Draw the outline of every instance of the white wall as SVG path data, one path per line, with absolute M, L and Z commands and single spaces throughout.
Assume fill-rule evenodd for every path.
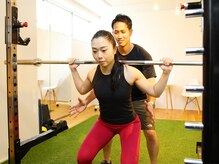
M 65 61 L 71 56 L 72 52 L 72 41 L 71 37 L 60 33 L 47 31 L 48 30 L 37 29 L 38 42 L 37 47 L 38 56 L 36 57 L 44 60 Z M 52 86 L 57 84 L 58 86 L 56 92 L 57 96 L 57 100 L 62 101 L 67 101 L 71 100 L 71 92 L 69 89 L 70 87 L 69 80 L 66 79 L 69 75 L 69 70 L 68 65 L 64 64 L 56 65 L 44 65 L 42 64 L 41 66 L 37 68 L 38 72 L 38 79 L 43 80 L 41 84 L 42 88 L 43 95 L 45 95 L 46 90 L 43 89 L 45 87 Z M 47 98 L 47 99 L 52 98 L 53 100 L 53 98 L 50 94 Z M 39 97 L 40 99 L 40 95 L 38 93 Z
M 69 36 L 55 32 L 51 32 L 41 29 L 37 30 L 38 41 L 37 50 L 38 50 L 38 54 L 37 58 L 44 60 L 50 60 L 67 61 L 68 58 L 73 57 L 83 61 L 89 60 L 93 60 L 90 45 L 90 41 L 87 42 L 73 39 Z M 38 71 L 38 79 L 44 80 L 41 85 L 43 94 L 44 96 L 46 91 L 42 88 L 46 87 L 51 86 L 59 82 L 56 92 L 58 101 L 70 101 L 73 106 L 76 102 L 77 104 L 78 97 L 84 97 L 87 95 L 80 95 L 76 89 L 73 82 L 68 65 L 59 65 L 42 65 L 39 67 L 37 67 Z M 85 65 L 81 64 L 78 69 L 81 73 L 82 77 L 85 78 L 88 70 L 90 69 L 91 65 Z M 50 94 L 47 98 L 54 99 Z M 40 99 L 40 95 L 38 92 L 38 96 Z M 95 101 L 92 103 L 96 103 Z
M 179 16 L 174 15 L 174 11 L 161 11 L 160 13 L 156 12 L 142 13 L 142 17 L 136 16 L 138 15 L 132 17 L 136 20 L 135 25 L 143 21 L 145 25 L 133 27 L 136 29 L 135 34 L 137 33 L 137 37 L 134 38 L 135 42 L 139 43 L 145 47 L 152 55 L 154 60 L 158 60 L 164 56 L 168 56 L 172 58 L 176 61 L 178 60 L 191 61 L 202 61 L 202 56 L 185 56 L 185 47 L 202 47 L 202 34 L 200 26 L 201 22 L 201 18 L 196 18 L 190 19 L 186 18 L 182 12 Z M 175 66 L 169 80 L 174 85 L 170 87 L 172 91 L 174 108 L 179 109 L 183 109 L 185 102 L 185 98 L 181 96 L 181 92 L 185 83 L 192 78 L 197 78 L 202 85 L 202 67 L 192 66 L 184 67 L 186 66 Z M 157 101 L 157 107 L 165 107 L 165 92 Z M 157 75 L 161 75 L 160 69 L 156 66 Z M 187 109 L 194 109 L 194 104 L 190 104 Z M 199 99 L 200 105 L 202 100 Z M 142 39 L 143 36 L 146 39 Z M 140 35 L 138 34 L 140 30 Z
M 21 141 L 22 141 L 38 134 L 39 130 L 38 115 L 38 99 L 37 95 L 38 91 L 37 84 L 37 72 L 36 68 L 27 66 L 18 66 L 18 98 L 19 130 L 19 134 Z M 4 16 L 6 15 L 6 6 L 5 8 L 6 1 L 0 1 L 0 26 L 2 27 L 0 31 L 0 38 L 2 38 L 0 44 L 1 49 L 2 49 L 0 57 L 0 72 L 1 76 L 0 97 L 0 130 L 0 162 L 6 160 L 8 156 L 8 141 L 7 104 L 7 100 L 6 67 L 3 62 L 6 58 L 6 53 L 5 51 L 6 47 L 4 38 L 5 28 Z M 20 32 L 22 39 L 30 36 L 31 40 L 28 46 L 17 46 L 17 58 L 19 59 L 36 58 L 37 51 L 36 50 L 36 17 L 35 0 L 30 1 L 28 0 L 21 1 L 17 0 L 18 12 L 18 19 L 22 22 L 27 21 L 30 27 L 21 29 Z
M 82 61 L 90 60 L 94 60 L 92 56 L 90 42 L 91 41 L 85 42 L 77 40 L 73 40 L 72 45 L 72 57 L 76 58 Z M 84 98 L 88 95 L 80 95 L 76 89 L 72 79 L 71 74 L 69 75 L 69 79 L 71 79 L 72 93 L 72 105 L 75 105 L 78 101 L 78 97 L 83 98 Z M 96 65 L 89 65 L 83 64 L 78 67 L 78 71 L 81 73 L 81 77 L 84 79 L 86 78 L 88 71 L 89 70 L 93 67 L 96 67 Z M 95 100 L 89 105 L 98 104 L 97 100 Z

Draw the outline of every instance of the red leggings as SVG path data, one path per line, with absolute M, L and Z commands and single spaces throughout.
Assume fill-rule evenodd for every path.
M 135 120 L 129 123 L 125 124 L 110 124 L 103 122 L 99 117 L 98 119 L 91 130 L 90 131 L 82 144 L 79 150 L 77 159 L 78 163 L 79 164 L 91 164 L 97 153 L 117 134 L 121 135 L 120 136 L 121 146 L 121 164 L 138 164 L 139 151 L 140 139 L 140 132 L 141 126 L 140 121 L 137 115 L 136 116 Z

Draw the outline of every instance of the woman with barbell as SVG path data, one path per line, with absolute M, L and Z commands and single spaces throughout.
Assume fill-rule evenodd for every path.
M 131 89 L 134 84 L 143 92 L 155 97 L 159 97 L 165 89 L 169 75 L 172 69 L 171 59 L 167 58 L 162 59 L 163 64 L 159 66 L 163 71 L 163 72 L 158 82 L 153 87 L 150 83 L 143 75 L 140 71 L 133 67 L 119 62 L 115 55 L 116 51 L 116 43 L 111 33 L 107 31 L 101 30 L 96 32 L 91 41 L 93 58 L 98 62 L 98 66 L 90 70 L 85 80 L 82 80 L 77 70 L 78 64 L 75 64 L 76 59 L 69 59 L 69 65 L 75 85 L 80 94 L 86 94 L 92 89 L 94 89 L 95 94 L 99 102 L 100 110 L 100 116 L 86 137 L 79 150 L 77 159 L 79 164 L 93 163 L 92 161 L 96 155 L 116 134 L 120 134 L 121 145 L 122 149 L 121 160 L 121 164 L 137 164 L 138 162 L 140 139 L 140 122 L 138 117 L 135 113 L 131 101 Z

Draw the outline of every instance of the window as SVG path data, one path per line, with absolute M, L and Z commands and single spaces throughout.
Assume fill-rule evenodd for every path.
M 50 0 L 37 0 L 37 28 L 60 33 L 71 36 L 75 39 L 80 40 L 86 41 L 90 40 L 91 36 L 94 32 L 93 31 L 95 25 L 88 19 L 85 18 L 75 13 L 71 10 L 54 1 Z

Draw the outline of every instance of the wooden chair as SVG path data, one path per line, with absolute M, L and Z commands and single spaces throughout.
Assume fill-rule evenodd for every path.
M 54 103 L 56 103 L 57 99 L 56 90 L 58 85 L 57 84 L 53 84 L 55 85 L 44 87 L 43 86 L 43 90 L 46 90 L 45 97 L 44 95 L 44 99 L 45 101 L 48 95 L 52 95 L 53 97 Z
M 184 87 L 182 94 L 182 96 L 186 97 L 186 101 L 184 107 L 184 111 L 185 111 L 188 104 L 192 102 L 196 105 L 198 109 L 198 113 L 200 113 L 201 110 L 200 107 L 198 100 L 198 97 L 202 96 L 202 93 L 196 92 L 189 92 L 185 90 L 185 89 Z M 192 79 L 185 85 L 199 85 L 199 83 L 197 79 Z
M 46 100 L 49 95 L 53 97 L 54 103 L 56 103 L 57 99 L 56 91 L 58 86 L 58 83 L 50 86 L 42 87 L 43 80 L 39 79 L 41 80 L 38 80 L 38 85 L 40 92 L 40 94 L 42 101 Z M 46 92 L 44 96 L 43 97 L 43 93 L 44 89 Z

